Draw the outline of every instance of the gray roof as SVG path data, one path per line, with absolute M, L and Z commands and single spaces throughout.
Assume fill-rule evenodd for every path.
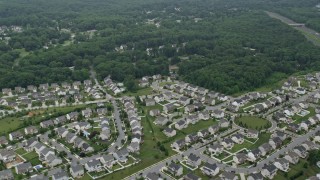
M 53 173 L 53 177 L 56 179 L 59 179 L 63 177 L 69 177 L 67 173 L 63 170 L 61 170 L 61 171 L 54 174 Z
M 84 171 L 84 169 L 82 165 L 75 164 L 77 165 L 72 165 L 70 168 L 71 171 L 74 172 Z

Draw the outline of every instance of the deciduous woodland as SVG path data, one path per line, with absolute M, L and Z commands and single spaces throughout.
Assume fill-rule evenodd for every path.
M 315 7 L 319 1 L 315 0 L 302 1 L 298 0 L 206 0 L 202 1 L 186 0 L 160 0 L 156 2 L 149 0 L 93 0 L 89 1 L 79 0 L 55 0 L 51 1 L 39 0 L 0 0 L 0 75 L 0 88 L 22 86 L 33 84 L 80 80 L 88 79 L 90 67 L 94 68 L 98 74 L 98 78 L 102 79 L 109 75 L 116 81 L 130 81 L 143 76 L 156 74 L 169 75 L 169 65 L 175 65 L 179 67 L 178 74 L 180 79 L 207 88 L 229 94 L 252 90 L 265 85 L 272 84 L 292 74 L 303 71 L 312 71 L 320 68 L 320 48 L 313 45 L 302 34 L 291 27 L 277 20 L 270 18 L 264 11 L 271 11 L 276 12 L 319 31 L 320 27 L 319 8 Z

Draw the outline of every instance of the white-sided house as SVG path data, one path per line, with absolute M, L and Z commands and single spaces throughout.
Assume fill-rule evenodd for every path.
M 186 160 L 186 164 L 191 166 L 195 168 L 199 166 L 201 163 L 202 162 L 200 157 L 192 153 L 188 156 L 187 156 Z
M 243 153 L 237 153 L 234 157 L 233 155 L 233 160 L 236 164 L 240 164 L 244 163 L 247 159 L 247 155 Z
M 290 162 L 292 164 L 297 164 L 299 161 L 299 155 L 296 153 L 292 151 L 289 152 L 283 157 Z
M 253 150 L 247 154 L 248 160 L 252 162 L 256 162 L 258 158 L 259 159 L 261 157 L 262 153 L 259 149 L 255 149 Z
M 102 170 L 102 165 L 99 160 L 95 159 L 88 161 L 85 165 L 85 169 L 89 172 L 98 172 Z
M 219 119 L 223 118 L 225 114 L 223 110 L 217 109 L 212 112 L 212 116 L 218 119 Z
M 278 169 L 282 171 L 287 172 L 289 171 L 289 161 L 284 158 L 280 158 L 280 159 L 275 160 L 274 164 Z
M 75 178 L 81 178 L 84 174 L 84 169 L 82 165 L 77 165 L 78 164 L 74 165 L 71 165 L 69 170 L 72 177 Z
M 298 154 L 298 156 L 302 158 L 306 158 L 307 154 L 307 150 L 302 146 L 298 146 L 296 147 L 295 147 L 293 151 L 297 154 Z
M 160 115 L 160 113 L 161 113 L 159 109 L 153 109 L 149 111 L 149 115 L 153 117 Z
M 277 172 L 277 169 L 275 165 L 271 164 L 269 165 L 264 166 L 261 172 L 262 175 L 266 178 L 273 179 Z
M 217 143 L 214 144 L 209 146 L 208 149 L 209 152 L 214 155 L 217 155 L 222 153 L 224 148 L 223 147 L 223 146 Z
M 244 142 L 244 138 L 242 134 L 236 133 L 238 134 L 232 135 L 231 139 L 234 140 L 232 141 L 238 144 L 242 144 Z
M 217 175 L 218 174 L 220 169 L 219 168 L 216 164 L 205 163 L 204 166 L 203 166 L 200 168 L 203 174 L 207 175 L 208 176 L 212 176 L 212 177 Z
M 163 133 L 168 137 L 172 137 L 176 135 L 176 130 L 175 130 L 171 128 L 167 127 L 165 129 L 164 127 Z
M 234 145 L 233 141 L 229 138 L 225 138 L 227 139 L 222 140 L 221 144 L 224 148 L 229 150 L 230 148 L 231 150 Z
M 166 167 L 167 169 L 172 175 L 177 177 L 182 175 L 183 173 L 183 168 L 182 166 L 175 163 L 171 163 L 170 165 Z
M 103 155 L 100 159 L 101 163 L 105 166 L 109 168 L 112 168 L 115 163 L 116 165 L 116 161 L 112 154 L 107 154 L 109 155 Z
M 175 128 L 179 130 L 183 129 L 188 127 L 188 125 L 186 121 L 185 120 L 181 120 L 179 121 L 175 124 Z
M 160 125 L 163 126 L 167 124 L 169 120 L 168 118 L 163 116 L 159 116 L 159 118 L 158 116 L 154 122 L 156 125 Z

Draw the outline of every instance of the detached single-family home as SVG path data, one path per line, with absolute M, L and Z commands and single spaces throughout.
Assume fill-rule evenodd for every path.
M 247 155 L 243 153 L 237 153 L 234 157 L 233 155 L 233 160 L 236 164 L 240 164 L 244 163 L 247 159 Z
M 151 111 L 150 109 L 149 115 L 153 117 L 160 115 L 160 113 L 161 113 L 159 109 L 152 109 Z
M 168 167 L 167 165 L 167 170 L 168 170 L 171 175 L 172 173 L 172 175 L 177 177 L 182 175 L 183 173 L 183 168 L 182 166 L 175 163 L 171 163 Z
M 289 162 L 293 164 L 297 164 L 299 161 L 299 155 L 296 153 L 292 151 L 288 152 L 284 157 L 285 159 L 289 161 Z
M 183 149 L 186 145 L 185 139 L 181 139 L 179 140 L 178 140 L 171 144 L 171 147 L 177 150 L 179 150 Z
M 231 149 L 234 145 L 234 144 L 231 138 L 227 138 L 223 140 L 222 139 L 221 145 L 226 149 Z
M 275 160 L 274 164 L 278 169 L 282 171 L 287 172 L 289 171 L 289 161 L 284 158 L 280 158 L 280 159 Z
M 277 169 L 275 165 L 271 164 L 269 165 L 264 166 L 261 172 L 262 175 L 266 178 L 273 179 L 277 172 Z
M 52 180 L 68 180 L 69 178 L 68 173 L 67 175 L 67 171 L 66 173 L 65 171 L 61 169 L 60 171 L 55 173 L 55 174 L 52 175 Z
M 221 177 L 219 178 L 226 180 L 239 180 L 239 179 L 238 175 L 237 177 L 235 173 L 231 172 L 224 172 L 218 176 Z
M 186 164 L 192 166 L 194 168 L 198 167 L 201 163 L 201 158 L 198 156 L 192 153 L 188 156 L 187 156 L 186 160 Z
M 114 158 L 120 162 L 126 163 L 128 159 L 129 153 L 126 148 L 122 148 L 124 149 L 118 150 L 118 151 L 113 153 Z
M 247 180 L 263 180 L 263 176 L 262 176 L 261 172 L 258 172 L 248 175 Z
M 262 153 L 259 149 L 255 149 L 253 150 L 247 154 L 248 160 L 252 162 L 256 162 L 258 158 L 259 159 L 261 157 Z
M 212 154 L 217 155 L 222 153 L 223 151 L 223 146 L 217 143 L 216 143 L 212 145 L 211 144 L 208 148 L 208 151 Z
M 242 134 L 237 133 L 237 134 L 232 135 L 231 140 L 232 138 L 233 142 L 237 143 L 238 144 L 242 144 L 244 142 L 244 138 Z
M 102 170 L 102 165 L 99 160 L 95 159 L 88 161 L 85 165 L 85 169 L 89 172 L 98 172 Z
M 12 169 L 8 169 L 0 171 L 0 179 L 3 180 L 13 180 L 14 178 L 14 176 L 11 170 Z
M 33 168 L 30 162 L 25 162 L 27 163 L 18 164 L 15 168 L 15 172 L 18 174 L 25 174 L 29 173 L 33 171 Z
M 21 140 L 23 137 L 23 135 L 20 131 L 16 131 L 9 134 L 9 139 L 10 141 Z
M 217 109 L 212 112 L 212 116 L 218 119 L 219 119 L 223 118 L 225 114 L 223 110 Z
M 151 99 L 145 99 L 145 105 L 148 106 L 155 106 L 155 100 L 150 98 Z
M 203 167 L 200 168 L 203 174 L 207 175 L 208 176 L 216 176 L 219 172 L 220 169 L 219 168 L 216 164 L 205 163 Z
M 79 178 L 83 176 L 84 174 L 84 169 L 82 165 L 78 164 L 74 165 L 71 165 L 69 171 L 70 169 L 70 173 L 73 178 Z
M 109 168 L 112 168 L 115 163 L 116 165 L 116 162 L 114 156 L 111 154 L 107 154 L 109 155 L 103 155 L 100 159 L 101 163 L 105 166 Z
M 297 154 L 298 154 L 298 156 L 302 158 L 306 158 L 307 154 L 307 151 L 305 147 L 301 146 L 296 146 L 298 147 L 295 147 L 293 151 Z
M 171 128 L 167 127 L 165 129 L 164 127 L 163 133 L 168 137 L 172 137 L 176 135 L 176 130 L 175 130 Z
M 188 125 L 186 121 L 185 120 L 181 120 L 179 121 L 175 124 L 175 128 L 179 130 L 183 129 L 188 127 Z
M 26 127 L 24 130 L 24 131 L 26 135 L 37 134 L 38 133 L 38 129 L 34 126 L 28 126 L 30 127 Z
M 158 116 L 154 122 L 156 125 L 160 125 L 163 126 L 167 124 L 169 120 L 168 118 L 163 116 L 159 116 L 159 118 Z

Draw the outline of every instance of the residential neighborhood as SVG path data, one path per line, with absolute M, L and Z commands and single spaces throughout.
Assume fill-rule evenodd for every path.
M 0 173 L 2 179 L 107 179 L 122 172 L 130 172 L 125 179 L 208 179 L 212 178 L 229 179 L 277 179 L 296 170 L 295 166 L 301 165 L 320 168 L 309 163 L 309 154 L 318 151 L 320 140 L 320 105 L 316 98 L 320 99 L 320 91 L 318 87 L 320 77 L 317 73 L 311 80 L 316 87 L 301 86 L 301 82 L 308 82 L 311 78 L 292 78 L 279 89 L 269 92 L 251 92 L 236 97 L 228 96 L 180 81 L 158 75 L 142 78 L 142 89 L 149 90 L 145 93 L 133 95 L 126 94 L 121 83 L 114 83 L 109 76 L 102 82 L 93 79 L 82 82 L 31 85 L 25 88 L 3 89 L 0 100 L 1 105 L 6 108 L 1 110 L 1 118 L 6 119 L 15 114 L 24 113 L 24 117 L 15 121 L 22 121 L 18 127 L 4 129 L 0 141 L 1 146 L 0 159 L 4 165 Z M 151 164 L 142 166 L 147 160 L 148 153 Z M 135 167 L 140 167 L 135 171 L 130 171 Z M 317 173 L 311 175 L 317 177 Z

